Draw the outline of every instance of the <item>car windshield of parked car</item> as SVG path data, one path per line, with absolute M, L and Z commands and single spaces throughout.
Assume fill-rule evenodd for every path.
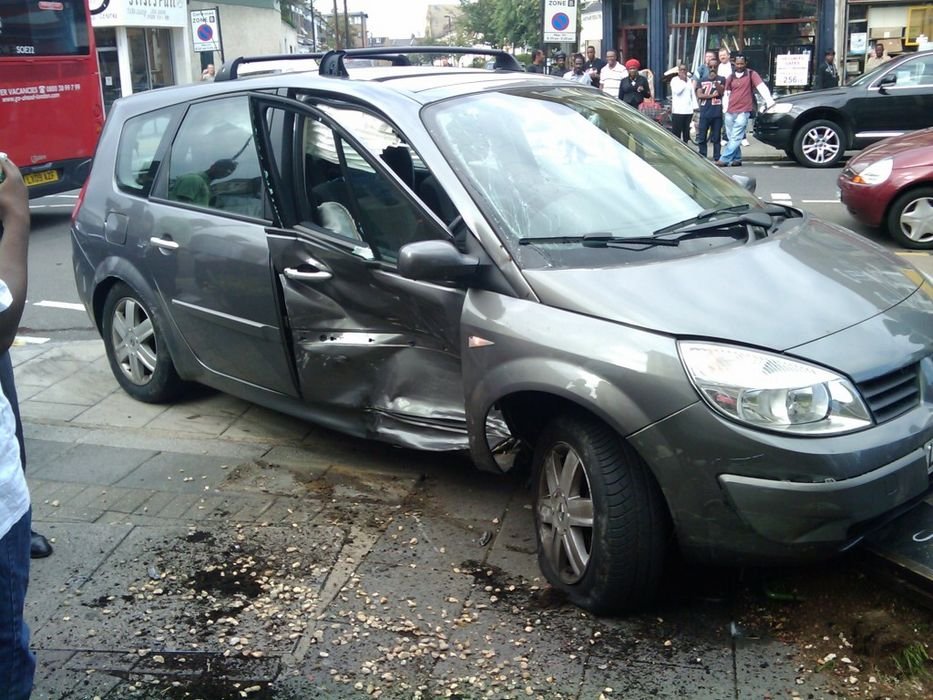
M 574 238 L 592 234 L 626 238 L 652 236 L 656 231 L 696 217 L 701 211 L 743 205 L 758 206 L 758 199 L 643 116 L 615 99 L 585 88 L 550 86 L 478 94 L 441 102 L 426 109 L 423 116 L 433 138 L 519 262 L 525 266 L 569 266 L 619 263 L 619 255 L 633 256 L 632 249 L 607 254 L 606 248 L 570 253 L 555 250 L 572 247 Z M 652 245 L 636 251 L 644 257 L 665 254 Z M 534 239 L 535 254 L 518 242 Z M 542 259 L 541 249 L 548 249 L 547 261 Z

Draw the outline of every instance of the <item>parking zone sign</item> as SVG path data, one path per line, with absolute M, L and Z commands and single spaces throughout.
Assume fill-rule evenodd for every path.
M 543 41 L 547 43 L 575 43 L 577 26 L 577 0 L 544 0 L 543 35 Z
M 204 10 L 191 10 L 190 17 L 193 40 L 193 48 L 194 52 L 220 51 L 219 11 L 215 8 Z

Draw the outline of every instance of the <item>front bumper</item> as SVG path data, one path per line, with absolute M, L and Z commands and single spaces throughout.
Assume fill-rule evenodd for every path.
M 871 227 L 878 227 L 882 224 L 886 210 L 891 198 L 890 194 L 881 187 L 855 183 L 843 176 L 838 179 L 841 200 L 853 217 Z
M 930 486 L 931 467 L 929 455 L 933 445 L 931 442 L 888 464 L 865 474 L 838 482 L 814 483 L 785 482 L 727 474 L 720 475 L 719 480 L 726 497 L 740 517 L 754 532 L 770 541 L 792 543 L 846 542 L 859 538 L 873 521 L 923 495 Z
M 933 448 L 933 412 L 928 401 L 895 419 L 858 433 L 824 438 L 804 438 L 758 432 L 722 418 L 700 402 L 628 438 L 655 473 L 667 501 L 683 552 L 691 559 L 720 564 L 747 565 L 806 561 L 844 550 L 860 540 L 870 529 L 919 501 L 933 488 L 930 472 L 930 452 Z
M 772 114 L 764 112 L 758 114 L 754 121 L 754 136 L 761 142 L 789 152 L 793 146 L 792 140 L 795 120 L 792 114 Z

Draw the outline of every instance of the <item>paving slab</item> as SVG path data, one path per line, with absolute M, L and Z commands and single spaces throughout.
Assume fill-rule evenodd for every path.
M 166 411 L 168 407 L 161 405 L 144 403 L 136 400 L 122 392 L 113 392 L 72 420 L 72 424 L 92 426 L 103 426 L 123 428 L 141 428 Z
M 30 476 L 46 480 L 95 484 L 115 484 L 158 453 L 154 451 L 129 448 L 111 448 L 105 452 L 95 445 L 83 444 L 74 446 L 70 449 L 58 455 L 54 461 L 39 465 L 31 459 L 28 467 Z
M 222 458 L 171 452 L 160 452 L 143 461 L 132 471 L 115 483 L 115 486 L 130 488 L 192 493 L 202 493 L 206 487 L 215 488 L 228 478 L 228 461 Z

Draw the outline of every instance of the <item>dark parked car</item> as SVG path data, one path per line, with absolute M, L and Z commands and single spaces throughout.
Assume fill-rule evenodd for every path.
M 760 141 L 786 151 L 788 155 L 804 166 L 817 168 L 835 165 L 847 150 L 859 149 L 885 138 L 933 126 L 933 51 L 902 54 L 845 86 L 796 94 L 779 98 L 773 106 L 758 115 L 755 120 L 754 133 Z
M 540 566 L 550 582 L 582 607 L 605 612 L 643 605 L 657 590 L 666 556 L 674 546 L 693 559 L 725 563 L 798 561 L 842 550 L 931 490 L 933 446 L 933 288 L 907 261 L 853 234 L 789 207 L 766 204 L 635 110 L 593 88 L 523 72 L 508 54 L 495 54 L 502 70 L 391 66 L 347 71 L 340 51 L 320 57 L 320 74 L 288 73 L 240 80 L 226 66 L 218 81 L 149 92 L 116 101 L 109 117 L 72 225 L 73 261 L 78 291 L 101 334 L 114 374 L 127 393 L 143 401 L 170 401 L 192 380 L 346 433 L 426 450 L 468 450 L 479 468 L 504 472 L 530 457 Z
M 883 227 L 895 241 L 908 248 L 933 250 L 933 128 L 885 140 L 869 148 L 848 162 L 838 179 L 841 199 L 852 215 L 871 226 Z

